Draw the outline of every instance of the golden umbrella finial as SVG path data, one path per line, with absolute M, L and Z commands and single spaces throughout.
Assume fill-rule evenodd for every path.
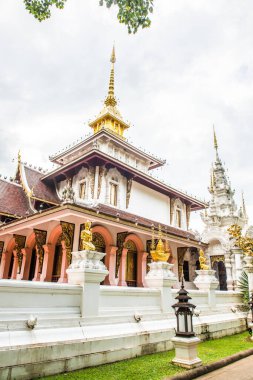
M 114 64 L 116 62 L 115 47 L 113 44 L 112 55 L 111 53 L 111 58 L 110 62 Z
M 115 47 L 113 46 L 110 62 L 112 63 L 111 71 L 110 76 L 108 93 L 107 97 L 105 101 L 105 105 L 115 107 L 117 104 L 114 93 L 114 63 L 116 62 Z

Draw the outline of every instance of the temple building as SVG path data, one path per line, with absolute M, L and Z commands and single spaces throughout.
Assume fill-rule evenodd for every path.
M 234 244 L 231 240 L 227 229 L 232 225 L 236 224 L 245 230 L 248 224 L 248 218 L 246 210 L 244 198 L 242 193 L 242 203 L 239 210 L 234 200 L 234 195 L 235 191 L 233 190 L 225 172 L 224 167 L 219 156 L 217 138 L 214 130 L 215 160 L 211 168 L 210 185 L 208 189 L 211 196 L 208 209 L 200 214 L 205 225 L 204 231 L 202 235 L 202 239 L 208 246 L 206 251 L 210 261 L 211 268 L 216 270 L 217 276 L 220 286 L 220 290 L 235 290 L 237 281 L 241 273 L 242 263 L 242 257 L 233 252 Z
M 165 161 L 143 151 L 128 142 L 124 132 L 131 127 L 123 118 L 118 108 L 114 92 L 114 75 L 115 53 L 113 48 L 108 92 L 103 108 L 94 120 L 89 123 L 92 134 L 88 137 L 49 158 L 57 167 L 48 173 L 25 164 L 19 152 L 16 174 L 11 180 L 0 178 L 0 278 L 39 281 L 67 282 L 66 270 L 71 261 L 71 252 L 80 250 L 80 234 L 86 221 L 92 222 L 93 242 L 97 251 L 106 253 L 104 261 L 109 273 L 104 282 L 109 285 L 145 287 L 145 276 L 148 269 L 147 263 L 151 261 L 150 250 L 152 229 L 156 230 L 156 239 L 160 224 L 163 236 L 172 251 L 168 261 L 174 263 L 174 270 L 179 278 L 183 272 L 186 281 L 190 287 L 199 265 L 198 258 L 199 241 L 189 229 L 191 211 L 204 209 L 207 204 L 160 181 L 152 176 L 153 169 L 163 166 Z M 210 208 L 203 220 L 215 230 L 217 223 L 230 222 L 229 215 L 235 212 L 232 192 L 226 181 L 223 168 L 217 154 L 213 175 L 214 179 L 211 191 L 212 197 Z M 213 239 L 209 251 L 211 256 L 216 252 L 225 257 L 224 251 L 215 247 L 223 245 L 218 236 Z M 246 215 L 238 216 L 241 223 L 245 222 Z M 222 206 L 219 212 L 217 206 Z M 207 232 L 206 239 L 210 241 Z

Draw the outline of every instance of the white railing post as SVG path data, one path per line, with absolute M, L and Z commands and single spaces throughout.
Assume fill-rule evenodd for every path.
M 194 281 L 193 281 L 197 288 L 208 292 L 208 300 L 209 308 L 211 309 L 215 307 L 216 305 L 216 296 L 215 291 L 218 287 L 219 283 L 215 276 L 215 270 L 211 270 L 209 269 L 207 270 L 196 270 L 197 276 Z
M 153 262 L 149 264 L 150 270 L 145 278 L 145 282 L 148 287 L 159 288 L 161 292 L 161 309 L 163 313 L 173 312 L 171 306 L 174 302 L 174 298 L 173 300 L 172 295 L 171 288 L 177 281 L 175 274 L 171 270 L 173 265 L 166 262 L 159 261 L 157 262 Z
M 99 313 L 100 283 L 104 280 L 108 273 L 108 271 L 102 261 L 101 261 L 105 255 L 105 253 L 95 251 L 83 250 L 85 251 L 72 252 L 72 262 L 67 271 L 68 279 L 68 283 L 77 285 L 81 285 L 83 287 L 81 307 L 81 311 L 82 317 L 91 316 L 97 316 Z

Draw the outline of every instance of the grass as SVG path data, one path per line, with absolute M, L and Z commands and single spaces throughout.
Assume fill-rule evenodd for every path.
M 161 380 L 168 376 L 174 375 L 185 370 L 172 364 L 171 361 L 174 357 L 174 350 L 166 352 L 153 354 L 144 356 L 115 363 L 98 366 L 77 371 L 44 378 L 46 380 L 127 380 L 131 379 L 144 380 Z M 219 339 L 206 341 L 200 344 L 198 348 L 198 355 L 205 365 L 236 353 L 253 347 L 253 343 L 249 340 L 249 336 L 247 332 L 235 335 L 229 336 Z

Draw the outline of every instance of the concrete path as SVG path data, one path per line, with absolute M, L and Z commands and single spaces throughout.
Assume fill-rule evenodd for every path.
M 240 360 L 234 363 L 217 370 L 210 373 L 197 378 L 195 379 L 198 380 L 249 380 L 253 380 L 253 355 L 248 357 Z

